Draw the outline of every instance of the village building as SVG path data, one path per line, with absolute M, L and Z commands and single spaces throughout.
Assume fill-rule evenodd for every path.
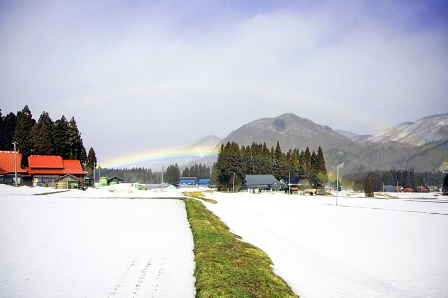
M 83 180 L 75 176 L 68 174 L 67 175 L 57 178 L 53 181 L 54 185 L 55 188 L 60 189 L 80 189 L 85 190 L 86 188 L 86 182 Z
M 22 176 L 23 178 L 23 184 L 37 186 L 55 186 L 55 180 L 66 175 L 71 175 L 84 181 L 87 172 L 82 169 L 82 166 L 79 160 L 63 160 L 61 156 L 43 155 L 32 155 L 28 157 L 28 167 L 24 168 L 27 174 Z
M 272 175 L 246 175 L 244 183 L 242 187 L 242 191 L 245 191 L 255 193 L 263 192 L 278 191 L 286 188 L 287 186 L 283 183 L 279 181 Z
M 15 184 L 15 176 L 17 172 L 17 184 L 21 184 L 21 179 L 22 175 L 26 175 L 27 174 L 26 170 L 22 169 L 21 166 L 22 156 L 19 151 L 0 151 L 0 183 L 10 184 L 11 185 Z

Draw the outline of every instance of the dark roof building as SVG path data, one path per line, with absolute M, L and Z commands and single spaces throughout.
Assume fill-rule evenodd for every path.
M 262 191 L 271 190 L 279 190 L 285 187 L 285 185 L 279 181 L 272 175 L 246 175 L 245 179 L 245 183 L 244 183 L 242 188 L 243 190 L 248 189 L 253 189 L 253 190 L 257 189 Z

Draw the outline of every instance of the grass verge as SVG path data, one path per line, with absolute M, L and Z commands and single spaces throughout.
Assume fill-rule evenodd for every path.
M 185 201 L 188 219 L 193 233 L 196 268 L 194 275 L 196 279 L 196 297 L 290 297 L 297 297 L 283 280 L 273 273 L 271 260 L 263 251 L 248 243 L 241 241 L 240 237 L 230 232 L 227 226 L 216 216 L 205 207 L 200 201 L 186 198 Z
M 205 198 L 205 196 L 200 192 L 183 192 L 184 195 L 192 197 L 198 199 L 202 200 L 209 203 L 216 204 L 217 202 L 217 201 L 210 199 Z

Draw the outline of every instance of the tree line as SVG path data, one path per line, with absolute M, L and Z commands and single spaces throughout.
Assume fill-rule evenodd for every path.
M 240 188 L 244 182 L 246 175 L 252 175 L 271 174 L 278 179 L 289 177 L 302 177 L 308 179 L 312 185 L 318 186 L 322 186 L 327 182 L 328 178 L 323 152 L 320 146 L 317 151 L 311 151 L 307 146 L 305 150 L 289 149 L 286 153 L 282 152 L 278 141 L 275 147 L 268 148 L 266 143 L 260 144 L 253 142 L 251 146 L 240 146 L 235 142 L 228 142 L 226 145 L 222 144 L 219 152 L 217 161 L 214 166 L 212 176 L 216 183 L 219 189 L 231 189 L 234 185 Z
M 415 192 L 418 186 L 423 186 L 427 187 L 432 186 L 441 186 L 443 183 L 445 174 L 441 172 L 416 172 L 413 170 L 390 170 L 386 171 L 373 171 L 365 173 L 353 173 L 344 175 L 341 179 L 342 185 L 346 186 L 355 190 L 364 190 L 369 179 L 374 192 L 383 191 L 383 185 L 390 185 L 394 186 L 398 185 L 404 188 L 412 188 Z
M 28 157 L 31 155 L 57 155 L 66 160 L 78 160 L 84 165 L 90 173 L 96 163 L 96 155 L 92 147 L 87 154 L 79 131 L 74 116 L 68 122 L 64 115 L 56 121 L 52 120 L 48 112 L 43 111 L 38 120 L 33 119 L 32 113 L 27 105 L 15 114 L 11 112 L 5 116 L 2 115 L 0 109 L 0 150 L 14 150 L 14 141 L 16 144 L 16 148 L 22 155 L 22 167 L 28 167 Z
M 160 184 L 162 181 L 162 171 L 152 171 L 150 168 L 138 167 L 127 169 L 109 169 L 107 168 L 97 169 L 95 173 L 97 177 L 101 176 L 116 177 L 124 180 L 124 182 L 137 182 L 145 184 Z M 210 177 L 211 169 L 205 165 L 195 163 L 195 164 L 190 167 L 185 167 L 182 173 L 182 177 L 197 177 L 200 179 L 209 179 Z M 168 184 L 177 185 L 181 176 L 179 167 L 177 163 L 170 165 L 163 171 L 163 182 Z

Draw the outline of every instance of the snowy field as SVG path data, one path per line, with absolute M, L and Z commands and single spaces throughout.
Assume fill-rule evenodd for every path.
M 399 195 L 404 198 L 391 200 L 339 197 L 337 207 L 334 197 L 306 196 L 291 196 L 276 194 L 242 194 L 231 195 L 220 193 L 206 196 L 219 202 L 214 205 L 207 203 L 207 207 L 223 220 L 235 234 L 242 236 L 244 240 L 260 248 L 270 256 L 274 264 L 274 272 L 285 280 L 299 297 L 448 297 L 448 284 L 446 280 L 448 273 L 448 197 L 436 197 L 432 194 L 421 194 Z
M 16 188 L 0 185 L 0 297 L 195 297 L 193 243 L 183 201 L 168 198 L 182 196 L 179 191 L 137 190 L 129 185 L 119 185 L 100 189 L 74 190 L 46 195 L 33 195 L 58 191 L 50 188 Z M 334 197 L 306 196 L 274 194 L 232 194 L 204 192 L 208 198 L 216 200 L 218 204 L 203 203 L 246 241 L 264 250 L 273 260 L 275 273 L 282 277 L 299 297 L 448 297 L 448 283 L 444 280 L 448 274 L 448 198 L 431 194 L 402 194 L 399 199 L 371 199 L 348 197 L 340 193 L 336 207 Z M 151 197 L 167 197 L 163 200 L 138 199 Z
M 55 190 L 44 188 L 33 188 L 22 187 L 18 189 L 0 185 L 0 297 L 194 297 L 195 293 L 193 272 L 195 267 L 192 236 L 186 216 L 184 204 L 181 200 L 146 200 L 125 198 L 107 199 L 99 199 L 94 197 L 133 196 L 143 192 L 130 188 L 124 192 L 116 191 L 112 192 L 90 189 L 84 192 L 77 190 L 49 195 L 32 196 L 31 193 L 42 193 Z

